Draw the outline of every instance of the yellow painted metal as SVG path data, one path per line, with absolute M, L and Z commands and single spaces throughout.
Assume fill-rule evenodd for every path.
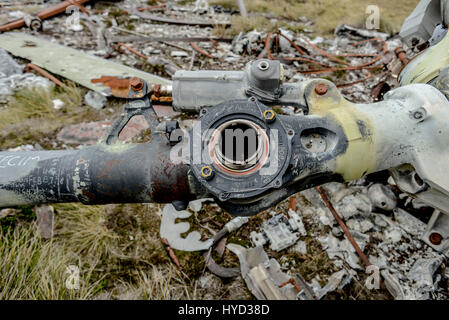
M 343 128 L 343 130 L 348 140 L 348 146 L 345 152 L 336 158 L 336 167 L 334 172 L 342 175 L 345 181 L 349 181 L 357 179 L 366 174 L 374 171 L 376 158 L 375 139 L 374 129 L 369 119 L 364 113 L 360 112 L 356 105 L 346 100 L 332 83 L 329 83 L 329 91 L 324 95 L 317 95 L 314 90 L 310 90 L 308 96 L 309 108 L 309 114 L 316 115 L 329 118 Z M 313 85 L 317 85 L 316 81 Z
M 437 44 L 427 49 L 418 56 L 410 61 L 402 71 L 399 76 L 399 82 L 401 86 L 414 83 L 427 83 L 437 77 L 442 69 L 449 65 L 449 33 L 447 33 L 445 37 Z

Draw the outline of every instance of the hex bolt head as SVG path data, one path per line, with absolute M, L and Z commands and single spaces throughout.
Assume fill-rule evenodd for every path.
M 223 192 L 219 194 L 219 196 L 220 200 L 224 201 L 229 197 L 229 193 L 225 192 Z
M 442 235 L 436 232 L 434 232 L 429 235 L 429 240 L 432 244 L 436 245 L 440 245 L 442 241 Z
M 137 77 L 132 77 L 129 82 L 130 86 L 133 90 L 133 91 L 137 92 L 142 90 L 144 86 L 143 80 Z
M 414 119 L 419 120 L 423 118 L 424 116 L 422 112 L 420 111 L 415 111 L 413 114 Z
M 272 123 L 276 119 L 276 115 L 274 111 L 272 110 L 265 110 L 263 113 L 264 120 L 268 123 Z
M 324 83 L 320 82 L 322 83 L 318 83 L 315 87 L 315 90 L 316 94 L 321 95 L 323 95 L 327 93 L 328 89 L 328 85 Z
M 209 166 L 203 166 L 201 169 L 201 174 L 203 178 L 207 180 L 211 180 L 213 178 L 214 174 L 214 173 L 213 169 Z

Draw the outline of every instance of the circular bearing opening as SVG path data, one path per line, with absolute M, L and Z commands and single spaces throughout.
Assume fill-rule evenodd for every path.
M 239 119 L 228 121 L 219 126 L 213 133 L 209 147 L 209 151 L 213 162 L 223 171 L 233 174 L 249 174 L 260 168 L 265 162 L 268 156 L 269 144 L 269 140 L 267 135 L 261 127 L 252 121 L 244 120 Z

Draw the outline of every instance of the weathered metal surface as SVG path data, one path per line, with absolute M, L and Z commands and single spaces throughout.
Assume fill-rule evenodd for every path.
M 162 238 L 166 238 L 171 247 L 179 250 L 188 251 L 197 251 L 209 249 L 213 243 L 213 239 L 209 239 L 206 241 L 201 241 L 201 234 L 197 231 L 192 231 L 184 238 L 180 235 L 190 230 L 190 224 L 186 222 L 182 222 L 176 223 L 176 220 L 181 219 L 186 219 L 192 215 L 187 211 L 177 211 L 172 204 L 166 204 L 163 210 L 160 232 Z
M 99 79 L 103 76 L 127 78 L 134 77 L 138 77 L 150 84 L 170 85 L 171 81 L 145 72 L 84 53 L 84 52 L 67 47 L 36 37 L 24 33 L 11 32 L 0 35 L 0 47 L 19 57 L 30 60 L 33 64 L 78 83 L 85 87 L 108 96 L 112 94 L 109 87 L 105 87 L 100 83 L 92 83 L 92 79 Z
M 91 0 L 67 0 L 49 8 L 43 10 L 35 16 L 41 20 L 44 20 L 57 15 L 65 12 L 68 7 L 74 5 L 78 7 L 85 3 L 89 2 Z M 23 19 L 18 19 L 7 23 L 0 26 L 0 32 L 8 31 L 22 27 L 26 25 L 25 19 L 21 18 Z
M 449 50 L 449 32 L 439 43 L 425 50 L 425 51 L 411 59 L 401 72 L 398 78 L 399 84 L 402 86 L 414 83 L 427 83 L 436 78 L 439 74 L 441 70 L 449 65 L 449 55 L 447 54 Z
M 180 199 L 190 199 L 190 193 L 189 186 L 187 182 L 187 167 L 181 164 L 177 165 L 167 161 L 169 155 L 162 154 L 169 151 L 169 147 L 156 141 L 142 144 L 123 144 L 119 143 L 111 146 L 101 144 L 73 151 L 0 152 L 0 207 L 6 207 L 29 204 L 68 202 L 81 202 L 87 204 L 113 203 L 158 202 L 169 202 Z M 170 187 L 176 184 L 176 188 Z

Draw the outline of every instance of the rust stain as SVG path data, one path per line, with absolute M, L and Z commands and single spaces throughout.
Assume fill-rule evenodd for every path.
M 109 87 L 111 95 L 121 98 L 127 98 L 128 96 L 130 84 L 130 78 L 121 78 L 114 76 L 103 76 L 99 78 L 90 80 L 93 83 L 100 83 L 107 87 Z

